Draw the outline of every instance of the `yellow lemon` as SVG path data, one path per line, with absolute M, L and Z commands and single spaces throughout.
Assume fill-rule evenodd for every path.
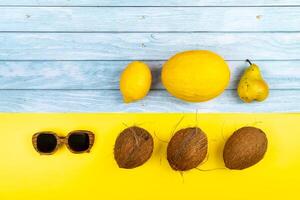
M 183 100 L 194 102 L 200 102 L 209 100 L 219 95 L 224 91 L 228 84 L 230 79 L 230 71 L 228 66 L 224 59 L 218 55 L 210 51 L 204 50 L 193 50 L 179 53 L 172 57 L 163 65 L 162 74 L 162 81 L 168 92 L 174 96 Z
M 137 61 L 133 61 L 135 62 L 130 63 L 122 73 L 121 75 L 120 82 L 120 90 L 123 96 L 124 102 L 129 103 L 143 98 L 146 96 L 150 89 L 152 76 L 151 77 L 151 72 L 147 64 Z

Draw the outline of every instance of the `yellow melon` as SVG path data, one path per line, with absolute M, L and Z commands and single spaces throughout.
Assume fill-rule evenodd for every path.
M 178 98 L 186 101 L 195 102 L 201 102 L 209 100 L 221 94 L 229 84 L 230 76 L 230 71 L 228 66 L 224 59 L 218 55 L 210 51 L 204 50 L 192 50 L 179 53 L 169 59 L 163 66 L 161 75 L 163 84 L 166 88 L 169 93 Z

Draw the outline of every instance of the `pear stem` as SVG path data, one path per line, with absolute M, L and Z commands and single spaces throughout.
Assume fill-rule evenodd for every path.
M 248 59 L 246 59 L 246 63 L 247 61 L 251 66 L 252 64 L 252 62 Z

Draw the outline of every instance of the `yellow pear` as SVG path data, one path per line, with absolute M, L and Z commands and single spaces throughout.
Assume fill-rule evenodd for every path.
M 268 97 L 269 93 L 269 89 L 268 85 L 262 76 L 260 70 L 258 66 L 254 64 L 249 60 L 246 61 L 251 65 L 245 70 L 245 71 L 240 80 L 237 91 L 240 98 L 245 102 L 249 103 L 255 100 L 259 101 L 263 101 Z

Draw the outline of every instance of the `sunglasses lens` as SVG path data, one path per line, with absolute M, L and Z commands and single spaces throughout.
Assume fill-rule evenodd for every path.
M 81 151 L 85 151 L 89 149 L 90 140 L 89 139 L 89 135 L 86 133 L 82 132 L 78 132 L 76 133 L 72 133 L 68 138 L 68 144 L 70 148 L 74 151 L 81 152 Z
M 56 135 L 50 134 L 44 133 L 46 134 L 39 134 L 37 137 L 37 148 L 39 152 L 46 153 L 50 153 L 54 151 L 57 145 L 57 140 L 55 136 Z

